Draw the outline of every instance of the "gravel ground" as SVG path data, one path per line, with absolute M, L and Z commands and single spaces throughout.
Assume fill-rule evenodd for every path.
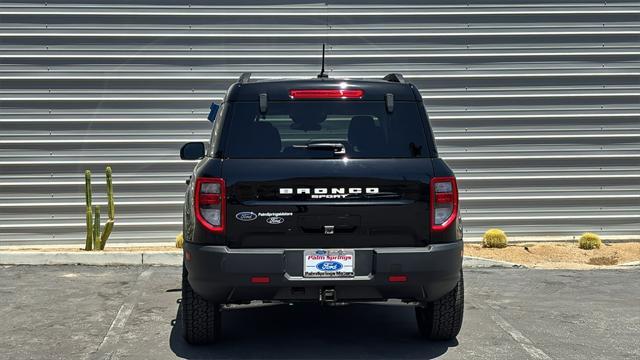
M 465 244 L 465 255 L 510 262 L 521 264 L 531 267 L 558 269 L 592 269 L 622 264 L 640 260 L 640 242 L 620 243 L 605 243 L 600 249 L 586 250 L 579 249 L 576 242 L 566 243 L 534 243 L 514 244 L 502 249 L 494 248 L 482 248 L 480 244 Z
M 224 340 L 215 346 L 191 347 L 182 340 L 178 314 L 180 267 L 3 266 L 0 279 L 0 320 L 4 325 L 0 330 L 0 359 L 170 359 L 174 358 L 259 359 L 391 359 L 395 358 L 422 359 L 438 358 L 449 359 L 639 359 L 640 355 L 640 275 L 639 269 L 582 271 L 518 269 L 465 269 L 466 305 L 463 329 L 457 340 L 449 342 L 427 342 L 418 337 L 412 308 L 404 306 L 359 304 L 342 307 L 323 307 L 314 305 L 274 306 L 224 312 Z

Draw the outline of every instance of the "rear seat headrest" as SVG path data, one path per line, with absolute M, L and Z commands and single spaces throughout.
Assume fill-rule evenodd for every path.
M 372 135 L 376 128 L 375 126 L 375 122 L 372 116 L 359 115 L 352 117 L 350 122 L 348 132 L 348 140 L 352 145 L 357 146 L 366 141 L 368 137 Z
M 256 145 L 260 147 L 262 152 L 266 154 L 275 154 L 281 152 L 281 137 L 279 132 L 271 123 L 263 121 L 259 121 L 253 125 L 252 130 L 252 139 Z

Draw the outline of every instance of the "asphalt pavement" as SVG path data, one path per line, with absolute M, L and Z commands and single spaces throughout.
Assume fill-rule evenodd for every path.
M 9 266 L 2 266 L 0 272 L 0 359 L 145 359 L 202 358 L 227 359 L 431 359 L 640 359 L 640 273 L 639 269 L 575 271 L 520 269 L 465 269 L 466 303 L 463 330 L 456 340 L 448 342 L 428 342 L 418 336 L 413 309 L 407 306 L 359 304 L 340 307 L 322 307 L 318 305 L 286 305 L 227 311 L 223 315 L 224 338 L 216 345 L 200 347 L 189 346 L 182 338 L 179 319 L 180 267 Z

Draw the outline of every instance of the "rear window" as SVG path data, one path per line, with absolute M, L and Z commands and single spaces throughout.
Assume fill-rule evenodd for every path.
M 341 143 L 347 156 L 351 158 L 394 158 L 427 157 L 429 153 L 424 126 L 420 116 L 418 104 L 414 102 L 395 102 L 393 113 L 388 113 L 384 102 L 342 101 L 293 101 L 289 102 L 269 102 L 267 114 L 260 114 L 258 102 L 237 102 L 231 104 L 230 117 L 225 120 L 226 156 L 232 158 L 331 158 L 335 156 L 333 149 L 309 149 L 309 144 L 328 143 Z

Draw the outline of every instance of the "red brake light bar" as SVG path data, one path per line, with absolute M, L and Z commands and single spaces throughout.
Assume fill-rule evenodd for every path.
M 359 99 L 363 97 L 364 93 L 363 89 L 293 89 L 289 91 L 290 98 L 295 99 Z

